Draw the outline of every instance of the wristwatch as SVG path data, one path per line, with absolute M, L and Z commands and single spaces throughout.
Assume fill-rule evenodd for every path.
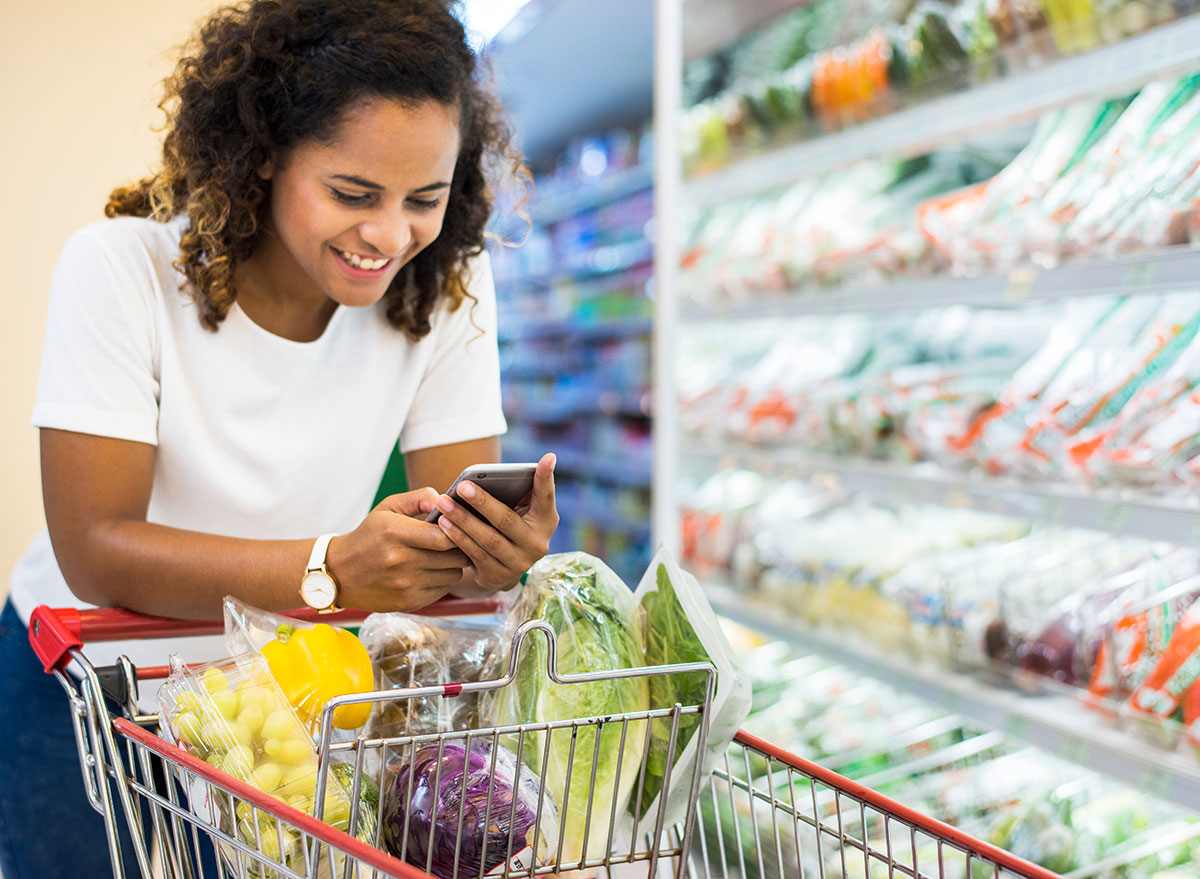
M 331 541 L 338 534 L 323 534 L 316 540 L 301 582 L 300 594 L 305 604 L 321 613 L 331 613 L 341 610 L 336 605 L 339 587 L 336 581 L 326 566 L 326 554 Z

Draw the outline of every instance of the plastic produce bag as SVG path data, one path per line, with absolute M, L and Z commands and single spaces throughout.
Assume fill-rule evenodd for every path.
M 319 735 L 323 709 L 332 697 L 373 691 L 373 671 L 367 650 L 353 634 L 342 628 L 324 623 L 311 624 L 251 607 L 231 598 L 225 598 L 226 641 L 230 652 L 236 654 L 256 650 L 266 659 L 273 677 L 300 718 L 314 736 Z M 333 714 L 333 727 L 343 730 L 357 729 L 365 724 L 372 710 L 369 703 L 340 706 Z
M 627 839 L 627 812 L 642 764 L 646 721 L 632 721 L 624 732 L 620 722 L 526 732 L 517 753 L 544 781 L 547 792 L 560 803 L 563 857 L 558 867 L 568 870 L 581 859 L 607 856 L 610 830 L 615 841 Z M 588 673 L 642 666 L 642 647 L 636 602 L 628 587 L 602 561 L 584 553 L 548 555 L 534 565 L 509 616 L 504 636 L 504 646 L 519 626 L 529 620 L 545 620 L 557 634 L 557 670 L 563 674 Z M 647 678 L 612 679 L 556 685 L 547 678 L 547 641 L 535 632 L 525 640 L 513 682 L 489 694 L 483 705 L 484 716 L 494 725 L 529 724 L 607 717 L 649 710 Z M 508 669 L 509 649 L 498 650 L 485 676 L 489 679 L 500 679 Z
M 555 804 L 527 766 L 519 766 L 515 754 L 489 737 L 462 740 L 456 739 L 401 750 L 403 756 L 412 756 L 390 773 L 385 783 L 381 839 L 388 852 L 442 879 L 459 879 L 502 872 L 506 865 L 514 871 L 522 871 L 543 863 L 556 848 L 558 820 Z
M 255 787 L 308 814 L 314 814 L 318 761 L 311 736 L 273 677 L 265 660 L 258 653 L 248 653 L 205 666 L 185 666 L 177 655 L 172 657 L 172 672 L 159 691 L 160 726 L 166 738 L 221 771 Z M 259 850 L 270 859 L 304 871 L 304 847 L 300 832 L 242 801 L 234 808 L 225 793 L 180 770 L 180 780 L 187 791 L 193 813 Z M 378 791 L 365 776 L 361 783 L 359 809 L 352 808 L 351 791 L 346 775 L 331 770 L 327 780 L 322 820 L 367 842 L 373 842 Z M 231 850 L 226 856 L 246 865 L 245 876 L 274 875 L 250 859 L 239 858 Z
M 643 577 L 635 594 L 641 614 L 645 664 L 651 666 L 710 661 L 718 672 L 712 701 L 706 709 L 710 722 L 704 750 L 700 757 L 703 777 L 710 775 L 748 715 L 751 703 L 751 687 L 696 579 L 680 569 L 669 552 L 660 547 Z M 652 724 L 646 775 L 641 790 L 641 801 L 631 803 L 631 811 L 647 830 L 661 808 L 665 808 L 663 826 L 669 827 L 685 818 L 697 756 L 701 715 L 681 716 L 673 755 L 670 751 L 670 717 Z M 648 679 L 651 708 L 706 704 L 708 679 L 704 673 L 659 675 Z M 665 806 L 660 805 L 660 796 L 666 796 Z
M 376 670 L 376 690 L 400 689 L 480 681 L 486 663 L 500 645 L 501 621 L 495 617 L 471 618 L 444 618 L 422 617 L 401 613 L 381 613 L 368 616 L 360 628 L 360 638 L 366 646 Z M 463 693 L 452 699 L 439 696 L 402 699 L 380 704 L 368 727 L 370 738 L 385 738 L 406 735 L 422 735 L 480 727 L 479 694 Z

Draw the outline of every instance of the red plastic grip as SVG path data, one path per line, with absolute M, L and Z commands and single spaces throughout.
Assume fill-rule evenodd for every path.
M 70 660 L 69 652 L 83 645 L 79 622 L 79 612 L 70 608 L 54 610 L 44 605 L 36 607 L 31 616 L 29 630 L 29 637 L 32 648 L 42 663 L 44 670 L 47 674 L 64 667 Z
M 225 628 L 222 620 L 180 620 L 141 614 L 120 608 L 102 608 L 86 609 L 64 608 L 52 609 L 42 604 L 31 615 L 30 633 L 31 644 L 48 672 L 65 664 L 68 650 L 86 643 L 138 639 L 199 636 L 221 634 Z M 414 613 L 421 615 L 449 617 L 494 613 L 502 606 L 498 599 L 442 599 Z M 330 614 L 321 614 L 308 607 L 285 612 L 287 616 L 310 622 L 330 622 L 344 625 L 362 621 L 368 614 L 363 611 L 345 610 Z

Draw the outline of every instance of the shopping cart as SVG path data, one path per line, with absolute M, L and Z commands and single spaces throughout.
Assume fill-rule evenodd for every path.
M 222 772 L 159 735 L 157 715 L 137 712 L 138 682 L 167 677 L 168 666 L 136 669 L 123 657 L 115 667 L 95 668 L 81 650 L 85 642 L 216 634 L 221 624 L 145 617 L 122 610 L 54 610 L 40 606 L 31 617 L 30 640 L 46 671 L 57 676 L 69 698 L 87 797 L 106 822 L 114 877 L 125 877 L 133 866 L 123 863 L 118 829 L 127 826 L 141 877 L 203 877 L 206 849 L 218 875 L 250 879 L 384 877 L 411 879 L 486 877 L 509 879 L 556 874 L 689 879 L 793 879 L 839 877 L 846 879 L 1000 879 L 1001 875 L 1053 879 L 1057 876 L 744 732 L 738 734 L 710 777 L 701 777 L 700 766 L 684 781 L 690 788 L 684 819 L 667 826 L 665 798 L 620 838 L 611 819 L 602 843 L 586 835 L 607 806 L 595 761 L 586 759 L 584 743 L 599 750 L 601 729 L 620 729 L 621 755 L 638 753 L 637 739 L 650 740 L 652 727 L 668 732 L 670 754 L 689 723 L 702 753 L 707 732 L 706 705 L 676 705 L 618 716 L 563 718 L 553 722 L 399 738 L 338 740 L 330 733 L 332 711 L 350 702 L 457 696 L 472 690 L 508 686 L 523 640 L 545 636 L 549 677 L 564 687 L 611 678 L 680 674 L 707 674 L 710 696 L 714 681 L 711 665 L 696 664 L 580 675 L 557 675 L 554 631 L 538 620 L 523 625 L 514 637 L 509 676 L 498 681 L 397 690 L 333 699 L 326 707 L 319 744 L 320 771 L 313 816 Z M 380 849 L 380 821 L 365 821 L 360 796 L 374 774 L 375 787 L 383 789 L 398 766 L 411 766 L 418 748 L 435 747 L 438 755 L 457 742 L 469 755 L 474 743 L 503 739 L 523 764 L 543 750 L 533 858 L 510 857 L 522 844 L 500 833 L 501 863 L 486 870 L 487 833 L 482 852 L 465 852 L 460 830 L 453 844 L 453 869 L 431 865 L 435 839 L 425 839 L 425 858 L 403 850 L 401 860 Z M 546 761 L 554 736 L 567 736 L 570 744 L 565 776 L 554 789 L 561 822 L 570 797 L 572 765 L 590 767 L 584 841 L 575 857 L 535 839 L 545 814 L 551 838 L 555 832 Z M 351 810 L 346 832 L 320 821 L 331 762 L 350 766 Z M 516 808 L 514 792 L 488 789 L 486 827 L 504 827 L 503 810 Z M 488 602 L 449 602 L 430 609 L 430 613 L 479 613 L 496 609 Z M 646 777 L 648 747 L 637 762 L 637 803 Z M 671 785 L 669 766 L 662 789 Z

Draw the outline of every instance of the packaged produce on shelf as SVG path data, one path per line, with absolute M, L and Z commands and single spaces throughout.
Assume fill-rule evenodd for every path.
M 1043 527 L 1034 529 L 1011 519 L 961 510 L 912 508 L 837 497 L 831 487 L 790 481 L 768 487 L 758 474 L 730 471 L 717 474 L 690 492 L 683 502 L 686 560 L 699 571 L 729 580 L 752 598 L 784 610 L 799 624 L 882 655 L 923 662 L 982 677 L 995 685 L 1071 696 L 1161 748 L 1174 751 L 1184 738 L 1200 747 L 1200 642 L 1194 624 L 1200 604 L 1200 552 L 1082 530 Z M 738 534 L 738 544 L 702 538 Z
M 222 772 L 263 791 L 308 814 L 314 814 L 318 769 L 317 756 L 309 730 L 273 676 L 273 670 L 260 653 L 245 653 L 217 663 L 188 667 L 173 656 L 171 674 L 159 690 L 160 728 L 168 739 Z M 185 785 L 193 812 L 271 858 L 302 870 L 307 862 L 305 841 L 297 830 L 244 802 L 236 802 L 223 792 L 180 770 L 180 783 Z M 346 774 L 329 771 L 321 820 L 368 842 L 374 841 L 378 791 L 367 777 L 360 786 L 360 803 L 352 804 L 351 789 L 345 782 Z M 243 875 L 256 876 L 275 875 L 251 862 Z M 243 858 L 231 848 L 222 847 L 222 855 L 241 865 Z M 321 876 L 340 874 L 340 856 L 331 874 L 323 861 Z
M 914 4 L 877 4 L 848 11 L 841 0 L 824 0 L 781 17 L 774 25 L 712 58 L 695 61 L 685 70 L 684 160 L 686 171 L 697 176 L 775 146 L 852 125 L 934 97 L 1040 65 L 1053 58 L 1086 52 L 1124 39 L 1191 12 L 1189 5 L 1153 0 L 967 0 L 957 4 L 924 1 Z
M 1131 98 L 1079 102 L 1044 113 L 1028 136 L 1021 129 L 905 162 L 870 160 L 816 179 L 802 179 L 775 193 L 738 199 L 704 210 L 691 219 L 680 271 L 685 295 L 704 303 L 735 302 L 837 283 L 875 284 L 890 277 L 974 276 L 1091 257 L 1106 257 L 1195 242 L 1200 223 L 1200 157 L 1196 147 L 1200 121 L 1200 74 L 1148 84 Z
M 1200 306 L 1191 292 L 1121 298 L 1089 297 L 1043 308 L 1016 311 L 948 309 L 914 318 L 879 320 L 857 317 L 795 319 L 748 326 L 744 339 L 729 339 L 723 327 L 698 328 L 681 349 L 680 423 L 700 438 L 904 462 L 933 461 L 946 467 L 1098 487 L 1128 485 L 1159 494 L 1188 496 L 1200 483 L 1200 403 Z
M 951 149 L 906 161 L 871 160 L 817 179 L 805 178 L 776 194 L 720 204 L 699 214 L 690 228 L 683 255 L 681 281 L 689 297 L 701 301 L 743 301 L 758 295 L 850 281 L 875 281 L 897 275 L 930 275 L 946 269 L 945 258 L 916 222 L 918 208 L 930 198 L 985 180 L 998 171 L 1012 152 L 1002 141 L 998 152 Z
M 375 667 L 375 690 L 407 689 L 455 683 L 473 683 L 479 681 L 485 664 L 500 645 L 500 619 L 496 616 L 439 618 L 398 613 L 376 613 L 365 619 L 358 633 Z M 451 700 L 438 696 L 405 698 L 379 704 L 367 727 L 367 734 L 373 738 L 425 735 L 478 728 L 482 725 L 479 708 L 480 694 L 464 693 Z

